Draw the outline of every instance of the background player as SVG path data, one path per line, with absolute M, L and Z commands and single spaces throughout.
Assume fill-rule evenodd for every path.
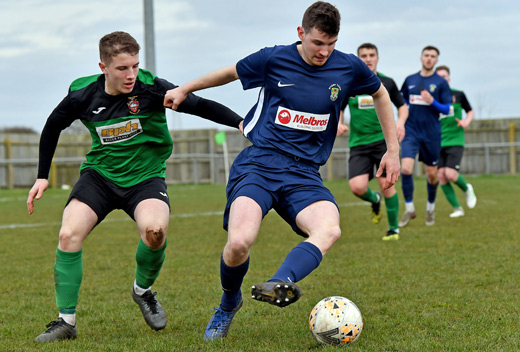
M 378 224 L 381 218 L 380 207 L 382 198 L 380 193 L 372 191 L 369 186 L 369 181 L 373 178 L 375 169 L 379 169 L 379 163 L 386 150 L 386 145 L 384 137 L 374 106 L 373 100 L 370 95 L 358 95 L 343 102 L 338 129 L 338 135 L 342 135 L 346 130 L 343 124 L 345 107 L 348 103 L 350 115 L 350 123 L 349 146 L 350 150 L 349 165 L 349 185 L 353 193 L 358 197 L 371 203 L 372 210 L 371 214 L 373 223 Z M 396 123 L 396 129 L 399 142 L 404 138 L 405 132 L 404 126 L 408 115 L 408 108 L 397 86 L 392 78 L 388 77 L 377 71 L 377 66 L 379 58 L 377 47 L 371 43 L 364 43 L 359 46 L 357 50 L 358 57 L 377 75 L 389 93 L 391 100 L 398 112 L 398 119 Z M 382 240 L 399 240 L 398 218 L 399 202 L 395 186 L 385 189 L 385 173 L 378 180 L 379 184 L 384 196 L 389 228 Z
M 402 188 L 405 201 L 405 212 L 398 226 L 402 227 L 408 225 L 409 221 L 416 217 L 415 207 L 413 201 L 414 184 L 412 175 L 415 158 L 419 153 L 419 160 L 425 164 L 427 184 L 428 199 L 426 209 L 426 225 L 435 225 L 435 201 L 438 183 L 437 168 L 440 152 L 441 129 L 439 113 L 448 114 L 451 101 L 451 93 L 447 81 L 435 73 L 434 68 L 438 60 L 439 50 L 433 46 L 426 46 L 422 51 L 421 57 L 422 67 L 418 73 L 408 76 L 403 83 L 401 90 L 403 96 L 409 107 L 409 116 L 405 124 L 406 134 L 401 144 L 402 170 Z
M 463 91 L 458 90 L 451 88 L 452 98 L 452 103 L 449 114 L 442 116 L 441 123 L 442 133 L 441 150 L 438 168 L 439 181 L 442 189 L 449 203 L 453 206 L 454 210 L 450 215 L 452 218 L 464 216 L 464 210 L 457 198 L 451 183 L 455 184 L 465 193 L 467 206 L 471 209 L 475 207 L 477 199 L 472 185 L 467 183 L 463 176 L 459 172 L 464 149 L 465 142 L 464 129 L 467 128 L 474 118 L 474 112 Z M 450 69 L 446 66 L 437 66 L 436 73 L 445 79 L 450 84 Z M 462 109 L 467 113 L 465 119 L 462 118 Z
M 133 299 L 139 306 L 148 325 L 156 331 L 166 327 L 166 314 L 150 289 L 158 276 L 165 258 L 170 207 L 165 180 L 166 160 L 172 153 L 172 141 L 167 125 L 163 100 L 164 92 L 176 86 L 139 67 L 139 44 L 126 32 L 114 32 L 104 36 L 99 43 L 100 61 L 99 66 L 103 74 L 80 78 L 72 82 L 68 94 L 50 115 L 41 134 L 38 173 L 37 179 L 28 196 L 27 203 L 29 214 L 34 212 L 34 199 L 40 199 L 43 193 L 49 186 L 48 177 L 51 163 L 61 131 L 71 125 L 74 120 L 80 119 L 89 130 L 92 137 L 92 146 L 81 168 L 81 175 L 71 193 L 64 210 L 54 268 L 56 302 L 59 309 L 59 318 L 47 325 L 47 330 L 34 339 L 38 342 L 77 338 L 75 314 L 83 272 L 82 243 L 94 227 L 98 224 L 114 209 L 123 209 L 136 223 L 141 239 L 137 245 L 135 279 L 132 292 Z M 218 103 L 191 95 L 178 107 L 178 111 L 197 115 L 233 127 L 238 127 L 242 120 L 239 116 Z
M 244 89 L 261 87 L 258 102 L 246 116 L 242 133 L 254 144 L 241 152 L 234 162 L 230 173 L 227 191 L 228 200 L 224 217 L 224 227 L 229 232 L 220 263 L 220 273 L 223 292 L 221 302 L 207 326 L 204 336 L 206 341 L 226 337 L 233 317 L 242 305 L 241 285 L 248 270 L 250 249 L 257 237 L 263 218 L 272 207 L 292 226 L 293 230 L 307 239 L 296 246 L 287 256 L 279 269 L 268 282 L 252 286 L 252 298 L 282 307 L 292 303 L 300 297 L 301 290 L 295 283 L 306 277 L 320 264 L 322 257 L 340 237 L 339 211 L 331 192 L 324 187 L 318 168 L 329 158 L 335 140 L 342 101 L 347 97 L 362 94 L 372 94 L 387 144 L 387 153 L 383 156 L 377 176 L 386 168 L 386 188 L 395 184 L 399 173 L 399 145 L 397 140 L 391 102 L 386 91 L 375 74 L 357 57 L 334 50 L 340 27 L 340 14 L 334 6 L 325 2 L 316 2 L 307 9 L 297 33 L 301 42 L 265 48 L 240 60 L 237 64 L 209 73 L 166 94 L 165 105 L 175 109 L 189 92 L 225 84 L 240 79 Z

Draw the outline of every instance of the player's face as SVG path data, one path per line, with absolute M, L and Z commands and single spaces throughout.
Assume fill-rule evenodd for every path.
M 438 59 L 438 56 L 437 51 L 433 50 L 424 50 L 421 56 L 421 60 L 423 68 L 423 69 L 428 70 L 433 70 L 433 69 L 437 63 Z
M 443 69 L 439 69 L 441 70 L 437 70 L 436 73 L 443 78 L 449 83 L 450 81 L 450 79 L 448 71 L 447 71 Z
M 377 52 L 375 49 L 365 48 L 361 48 L 358 52 L 358 57 L 375 73 L 377 72 L 378 56 Z
M 312 66 L 320 66 L 324 65 L 334 49 L 337 41 L 337 36 L 331 36 L 315 28 L 306 33 L 302 27 L 298 27 L 298 35 L 303 44 L 297 48 L 300 54 L 306 63 Z
M 106 93 L 112 95 L 127 94 L 132 92 L 135 84 L 139 68 L 139 54 L 131 55 L 123 53 L 113 57 L 112 56 L 112 61 L 108 64 L 100 61 L 99 65 L 106 78 L 105 87 Z

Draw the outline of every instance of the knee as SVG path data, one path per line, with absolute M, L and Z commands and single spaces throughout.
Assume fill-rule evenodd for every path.
M 367 191 L 367 188 L 365 187 L 353 184 L 350 184 L 350 187 L 354 195 L 358 197 L 362 197 Z
M 149 248 L 154 249 L 158 249 L 162 247 L 165 241 L 166 236 L 166 232 L 164 228 L 160 226 L 150 226 L 146 228 L 146 238 Z
M 76 251 L 80 249 L 82 245 L 82 241 L 81 236 L 77 235 L 73 230 L 68 228 L 62 227 L 59 233 L 59 246 L 60 250 L 67 251 L 67 252 L 72 251 Z
M 235 238 L 232 240 L 228 240 L 228 241 L 226 245 L 226 251 L 230 257 L 235 258 L 233 259 L 244 258 L 242 257 L 248 256 L 249 252 L 250 246 L 248 242 L 241 238 Z

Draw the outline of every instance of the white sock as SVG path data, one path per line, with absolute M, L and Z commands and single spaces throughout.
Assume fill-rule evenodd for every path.
M 144 289 L 138 286 L 135 280 L 134 279 L 134 283 L 133 288 L 135 293 L 140 296 L 144 294 L 146 291 L 150 290 L 150 287 L 146 289 Z
M 405 202 L 405 208 L 406 212 L 415 212 L 415 210 L 414 203 L 412 202 Z
M 75 314 L 65 314 L 59 313 L 59 318 L 61 318 L 68 324 L 74 326 L 75 324 Z
M 433 203 L 427 202 L 426 209 L 426 211 L 434 211 L 435 209 L 435 203 Z

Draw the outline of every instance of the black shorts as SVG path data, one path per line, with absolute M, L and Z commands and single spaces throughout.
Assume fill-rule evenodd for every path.
M 460 170 L 460 165 L 462 158 L 464 150 L 464 146 L 449 146 L 441 148 L 440 156 L 438 166 L 438 168 L 446 167 L 451 168 L 456 170 Z
M 349 165 L 348 166 L 349 173 L 348 178 L 351 179 L 359 175 L 368 174 L 370 180 L 374 177 L 375 173 L 379 167 L 381 159 L 387 150 L 386 143 L 383 139 L 383 141 L 375 142 L 370 144 L 357 146 L 350 149 Z M 382 177 L 386 177 L 386 173 L 384 170 Z
M 170 207 L 166 184 L 164 179 L 159 177 L 154 177 L 141 182 L 135 186 L 127 187 L 122 187 L 115 184 L 94 170 L 87 168 L 82 171 L 79 180 L 74 186 L 70 194 L 67 204 L 74 198 L 75 198 L 88 205 L 98 216 L 97 225 L 114 209 L 122 209 L 135 221 L 134 214 L 137 205 L 142 201 L 148 199 L 158 199 L 164 201 Z

